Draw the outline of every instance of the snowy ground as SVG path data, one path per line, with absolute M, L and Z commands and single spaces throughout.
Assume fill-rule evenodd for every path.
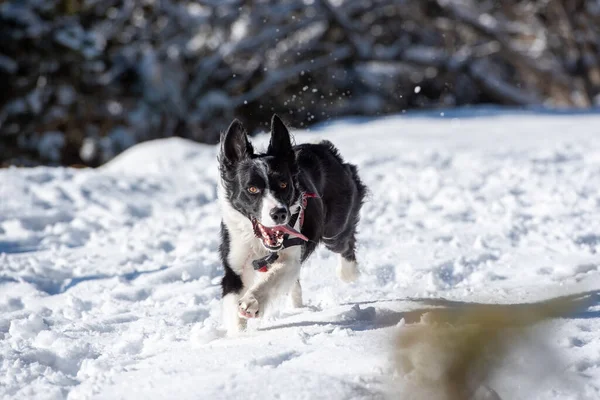
M 357 284 L 345 285 L 334 276 L 335 257 L 322 248 L 306 264 L 302 274 L 306 309 L 294 310 L 284 307 L 271 319 L 251 324 L 252 331 L 237 339 L 223 338 L 219 325 L 218 207 L 216 203 L 216 148 L 174 139 L 139 144 L 97 171 L 43 168 L 0 170 L 0 393 L 3 398 L 68 399 L 98 398 L 187 399 L 255 398 L 316 399 L 382 398 L 398 389 L 401 380 L 392 381 L 391 340 L 405 311 L 430 307 L 429 297 L 471 302 L 520 303 L 600 288 L 600 116 L 501 115 L 476 118 L 388 118 L 366 123 L 340 122 L 323 129 L 296 133 L 297 143 L 327 138 L 339 145 L 345 158 L 357 164 L 372 194 L 363 211 L 359 240 L 359 259 L 364 273 Z M 551 344 L 560 356 L 559 374 L 530 383 L 527 363 L 509 365 L 503 373 L 504 386 L 494 388 L 503 399 L 600 399 L 600 303 L 582 312 L 546 323 L 539 338 Z M 529 354 L 526 361 L 539 361 L 538 356 Z

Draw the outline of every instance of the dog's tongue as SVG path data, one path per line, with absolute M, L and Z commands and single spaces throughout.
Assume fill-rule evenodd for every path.
M 305 241 L 309 241 L 309 239 L 304 235 L 298 231 L 293 228 L 286 225 L 279 225 L 281 226 L 277 226 L 277 229 L 284 232 L 288 234 L 299 238 Z

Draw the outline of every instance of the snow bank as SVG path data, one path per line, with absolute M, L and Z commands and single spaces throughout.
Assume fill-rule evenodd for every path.
M 321 248 L 301 272 L 306 306 L 296 311 L 283 307 L 274 319 L 250 323 L 250 331 L 238 339 L 225 339 L 219 324 L 219 213 L 216 201 L 216 148 L 175 138 L 145 143 L 131 148 L 99 170 L 43 169 L 0 169 L 0 386 L 3 398 L 124 398 L 212 398 L 255 397 L 268 398 L 381 398 L 403 388 L 395 378 L 390 346 L 397 331 L 418 321 L 407 321 L 407 311 L 431 308 L 442 297 L 444 307 L 457 307 L 463 302 L 518 303 L 599 288 L 600 214 L 600 116 L 501 115 L 464 119 L 452 118 L 396 117 L 366 122 L 342 121 L 322 129 L 294 133 L 297 143 L 329 139 L 338 145 L 345 158 L 357 164 L 371 194 L 362 214 L 358 250 L 362 273 L 359 283 L 346 286 L 335 278 L 335 257 Z M 600 317 L 598 302 L 580 313 L 549 322 L 540 334 L 561 355 L 569 385 L 548 380 L 531 392 L 525 375 L 510 375 L 519 359 L 510 360 L 492 389 L 503 399 L 514 398 L 598 398 L 600 394 Z M 508 376 L 522 380 L 515 385 L 506 384 Z M 268 139 L 264 134 L 255 140 L 263 147 Z

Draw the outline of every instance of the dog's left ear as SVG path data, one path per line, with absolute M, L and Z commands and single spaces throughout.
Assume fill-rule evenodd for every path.
M 267 152 L 272 155 L 293 156 L 293 152 L 291 143 L 290 134 L 288 129 L 280 118 L 275 114 L 274 114 L 272 118 L 271 125 L 271 137 Z

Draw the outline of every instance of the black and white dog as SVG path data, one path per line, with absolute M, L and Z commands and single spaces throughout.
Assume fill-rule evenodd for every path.
M 333 144 L 327 140 L 317 144 L 303 144 L 292 146 L 289 131 L 279 117 L 273 115 L 270 141 L 266 153 L 255 153 L 240 121 L 234 120 L 226 132 L 222 134 L 219 161 L 220 178 L 219 193 L 222 214 L 220 251 L 224 270 L 222 285 L 224 324 L 230 336 L 246 328 L 246 319 L 262 316 L 266 307 L 276 296 L 289 293 L 294 307 L 302 307 L 302 296 L 299 276 L 301 264 L 310 256 L 320 242 L 340 256 L 337 274 L 344 281 L 353 282 L 359 275 L 355 256 L 356 233 L 360 210 L 366 194 L 366 188 L 359 178 L 355 166 L 344 162 Z

